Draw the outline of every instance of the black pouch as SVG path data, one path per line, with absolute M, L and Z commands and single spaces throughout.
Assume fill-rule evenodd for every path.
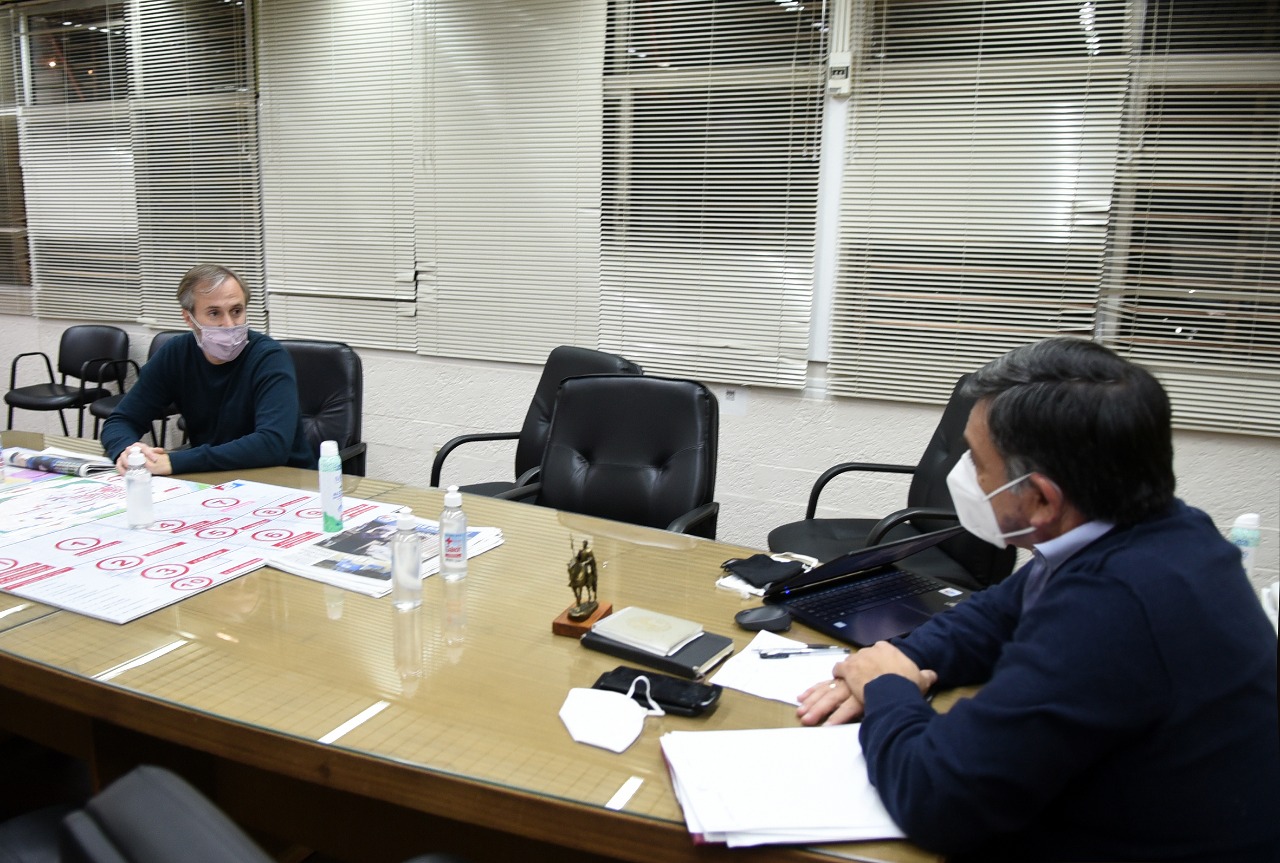
M 722 689 L 720 685 L 701 683 L 682 679 L 652 671 L 625 666 L 618 667 L 601 675 L 593 685 L 595 689 L 626 693 L 637 676 L 645 676 L 649 681 L 653 700 L 668 713 L 686 716 L 697 716 L 713 710 L 717 704 Z M 632 696 L 633 700 L 647 708 L 644 684 L 639 684 Z
M 729 559 L 721 565 L 724 570 L 738 576 L 755 588 L 764 588 L 773 582 L 793 577 L 804 570 L 804 565 L 798 561 L 781 562 L 773 559 L 768 554 L 760 553 L 744 559 Z

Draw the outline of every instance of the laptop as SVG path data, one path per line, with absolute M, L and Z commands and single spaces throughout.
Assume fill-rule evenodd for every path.
M 963 532 L 963 527 L 957 526 L 853 551 L 787 579 L 770 584 L 765 590 L 764 602 L 785 607 L 794 618 L 836 639 L 859 646 L 868 646 L 876 642 L 908 633 L 934 615 L 955 606 L 970 595 L 968 591 L 894 565 L 899 561 Z

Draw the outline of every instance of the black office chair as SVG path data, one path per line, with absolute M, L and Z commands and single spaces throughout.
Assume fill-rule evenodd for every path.
M 62 379 L 55 383 L 53 364 L 48 355 L 42 352 L 27 352 L 17 355 L 11 363 L 10 386 L 4 397 L 8 407 L 8 428 L 12 430 L 14 408 L 36 411 L 58 411 L 64 435 L 69 436 L 64 409 L 75 408 L 78 414 L 78 436 L 83 436 L 84 409 L 94 401 L 111 394 L 102 384 L 114 381 L 120 386 L 128 367 L 118 362 L 128 359 L 129 342 L 127 332 L 117 327 L 106 325 L 79 325 L 67 328 L 61 335 L 57 367 Z M 17 387 L 17 371 L 20 359 L 38 355 L 44 359 L 48 382 Z M 68 377 L 78 379 L 78 385 L 67 384 Z
M 363 374 L 360 356 L 345 343 L 315 340 L 281 339 L 280 343 L 293 358 L 297 376 L 299 403 L 304 429 L 312 448 L 318 457 L 321 441 L 336 440 L 345 473 L 358 476 L 365 476 L 367 445 L 362 439 Z
M 80 808 L 54 807 L 22 815 L 0 826 L 0 863 L 221 863 L 272 863 L 272 859 L 211 801 L 179 776 L 158 766 L 143 765 L 120 777 Z M 463 859 L 447 854 L 426 854 L 405 863 L 465 863 Z
M 627 375 L 595 375 L 565 379 L 560 386 L 537 481 L 497 495 L 503 499 L 521 500 L 566 511 L 714 538 L 719 508 L 714 495 L 718 440 L 718 401 L 708 387 L 694 381 Z
M 945 477 L 968 447 L 962 435 L 974 400 L 961 393 L 966 376 L 959 381 L 917 466 L 859 462 L 840 463 L 826 470 L 813 485 L 804 520 L 779 526 L 768 533 L 768 548 L 775 552 L 792 551 L 826 561 L 858 548 L 938 530 L 957 521 Z M 1013 570 L 1016 554 L 1013 548 L 999 549 L 966 533 L 911 557 L 911 569 L 972 590 L 980 589 L 1006 578 Z M 906 507 L 882 518 L 815 518 L 822 489 L 835 477 L 851 471 L 866 471 L 912 474 Z
M 93 438 L 99 438 L 101 422 L 109 417 L 124 397 L 125 389 L 123 379 L 119 385 L 119 392 L 96 400 L 89 405 L 89 413 L 94 416 Z M 173 338 L 183 335 L 188 330 L 166 330 L 158 332 L 154 335 L 148 348 L 147 356 L 148 362 L 163 345 Z M 168 420 L 179 413 L 175 404 L 170 406 L 161 422 L 161 429 L 158 437 L 153 424 L 151 434 L 153 442 L 158 446 L 166 446 Z M 120 361 L 133 368 L 136 375 L 141 371 L 133 360 Z
M 575 346 L 558 346 L 549 355 L 520 431 L 467 434 L 452 438 L 441 447 L 433 461 L 430 484 L 438 488 L 445 458 L 460 445 L 481 441 L 517 440 L 515 459 L 515 481 L 497 481 L 460 485 L 460 489 L 467 493 L 494 496 L 534 480 L 541 462 L 556 396 L 561 381 L 569 377 L 596 374 L 643 374 L 640 366 L 618 355 Z

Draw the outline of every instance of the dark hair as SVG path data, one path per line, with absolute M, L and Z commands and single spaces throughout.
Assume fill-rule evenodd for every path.
M 987 408 L 987 420 L 993 444 L 1005 461 L 1009 480 L 1038 471 L 1056 482 L 1068 500 L 1088 518 L 1124 525 L 1142 521 L 1169 507 L 1175 488 L 1169 397 L 1152 373 L 1099 344 L 1082 339 L 1059 337 L 1020 347 L 984 365 L 968 379 L 965 392 Z
M 207 293 L 219 287 L 229 279 L 234 280 L 242 289 L 246 306 L 250 299 L 249 289 L 239 277 L 228 268 L 213 264 L 201 264 L 192 268 L 184 274 L 175 293 L 181 307 L 190 313 L 195 311 L 195 292 Z

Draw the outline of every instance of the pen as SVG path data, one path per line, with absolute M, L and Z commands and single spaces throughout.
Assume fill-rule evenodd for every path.
M 834 653 L 847 654 L 850 649 L 834 645 L 811 644 L 798 647 L 793 647 L 766 649 L 758 649 L 759 658 L 766 659 L 786 658 L 791 656 L 820 655 Z

